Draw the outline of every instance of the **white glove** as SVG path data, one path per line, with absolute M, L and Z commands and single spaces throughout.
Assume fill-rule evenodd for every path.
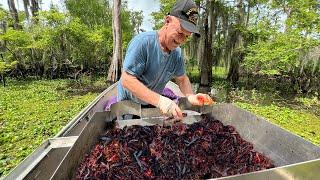
M 168 116 L 172 116 L 177 119 L 182 119 L 183 117 L 181 109 L 179 108 L 175 102 L 166 97 L 160 95 L 160 97 L 157 106 L 161 111 L 164 114 Z

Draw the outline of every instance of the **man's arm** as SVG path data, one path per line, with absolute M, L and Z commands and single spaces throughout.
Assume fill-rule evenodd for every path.
M 188 95 L 194 94 L 192 90 L 191 82 L 190 81 L 188 77 L 189 76 L 183 75 L 175 78 L 176 82 L 178 85 L 181 91 L 185 96 L 190 96 Z
M 149 104 L 155 105 L 156 107 L 159 100 L 159 97 L 160 95 L 153 91 L 148 88 L 142 83 L 134 76 L 124 71 L 123 72 L 121 76 L 121 82 L 123 87 L 127 89 L 136 97 L 140 99 Z
M 183 75 L 175 78 L 176 82 L 178 85 L 182 93 L 187 97 L 189 102 L 194 105 L 200 105 L 198 106 L 207 105 L 213 104 L 213 101 L 209 95 L 207 94 L 200 93 L 196 94 L 193 93 L 191 83 L 189 79 L 186 75 Z
M 170 116 L 174 116 L 175 118 L 179 119 L 183 118 L 182 112 L 181 110 L 173 101 L 166 97 L 162 96 L 159 94 L 149 89 L 134 76 L 124 71 L 122 74 L 121 79 L 122 86 L 127 89 L 136 97 L 142 100 L 147 103 L 151 104 L 159 108 L 161 111 L 163 113 Z

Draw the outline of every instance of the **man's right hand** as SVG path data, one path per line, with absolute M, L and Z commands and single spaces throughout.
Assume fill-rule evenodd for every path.
M 161 111 L 164 114 L 170 117 L 172 116 L 177 119 L 182 119 L 183 117 L 181 109 L 178 106 L 175 102 L 166 97 L 160 95 L 160 97 L 157 106 Z

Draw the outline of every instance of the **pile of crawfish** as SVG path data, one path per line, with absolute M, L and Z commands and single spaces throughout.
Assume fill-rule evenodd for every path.
M 258 152 L 254 150 L 252 144 L 242 139 L 234 127 L 228 125 L 224 126 L 220 121 L 203 116 L 201 121 L 190 125 L 181 123 L 171 126 L 134 126 L 126 127 L 122 129 L 116 128 L 109 130 L 101 137 L 99 142 L 90 153 L 85 156 L 76 173 L 76 179 L 172 179 L 194 179 L 215 178 L 251 172 L 275 167 L 270 159 Z

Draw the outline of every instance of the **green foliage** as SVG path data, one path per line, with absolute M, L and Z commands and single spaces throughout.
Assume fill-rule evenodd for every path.
M 82 1 L 74 0 L 65 1 L 67 8 L 73 18 L 78 18 L 80 22 L 84 24 L 90 29 L 96 31 L 102 31 L 109 33 L 102 37 L 105 39 L 104 43 L 108 43 L 108 49 L 110 49 L 110 45 L 112 48 L 112 38 L 110 42 L 110 38 L 112 37 L 112 7 L 110 7 L 109 1 L 99 0 L 91 1 L 93 0 L 80 0 Z M 132 12 L 128 10 L 126 2 L 123 2 L 121 6 L 121 23 L 122 35 L 123 49 L 126 49 L 127 45 L 132 38 L 134 34 L 134 29 L 140 24 L 133 22 L 131 18 L 133 13 L 136 17 L 141 19 L 141 12 Z M 110 55 L 112 51 L 108 54 Z M 90 14 L 90 16 L 87 15 Z
M 265 15 L 254 21 L 258 22 L 249 27 L 245 34 L 247 46 L 244 61 L 240 64 L 244 70 L 245 74 L 258 75 L 281 78 L 284 79 L 290 79 L 291 85 L 288 86 L 298 92 L 308 92 L 316 91 L 320 73 L 319 56 L 319 47 L 320 43 L 319 36 L 319 22 L 320 12 L 318 11 L 319 1 L 313 0 L 299 0 L 295 1 L 289 0 L 282 1 L 274 0 L 263 3 L 262 11 L 268 10 L 268 16 Z M 261 14 L 260 9 L 252 15 Z
M 13 30 L 10 26 L 0 34 L 0 40 L 4 46 L 1 51 L 5 60 L 9 63 L 13 61 L 18 61 L 20 69 L 15 72 L 37 72 L 42 65 L 46 74 L 38 74 L 42 76 L 55 73 L 59 73 L 59 69 L 66 65 L 73 68 L 69 73 L 75 73 L 80 69 L 96 74 L 101 73 L 105 73 L 112 55 L 113 51 L 112 16 L 112 7 L 110 7 L 109 1 L 99 0 L 90 1 L 86 0 L 77 1 L 71 0 L 65 0 L 67 12 L 62 12 L 53 6 L 48 11 L 40 11 L 37 17 L 37 23 L 26 22 L 21 30 Z M 141 12 L 133 12 L 128 10 L 126 2 L 123 2 L 121 10 L 121 18 L 123 48 L 126 49 L 127 45 L 133 36 L 137 26 L 141 25 L 142 17 Z M 7 22 L 12 20 L 8 11 L 1 9 L 0 12 L 1 21 Z M 132 12 L 139 22 L 132 22 Z M 28 74 L 26 75 L 38 75 L 36 74 Z M 19 12 L 21 15 L 25 12 Z M 17 76 L 21 74 L 12 74 Z
M 243 32 L 246 39 L 247 43 L 254 43 L 252 44 L 258 43 L 261 41 L 265 41 L 269 39 L 269 37 L 270 37 L 277 33 L 277 31 L 278 27 L 275 27 L 271 25 L 270 20 L 266 19 L 265 19 L 262 21 L 258 22 L 255 26 L 251 26 L 249 27 L 244 31 Z
M 122 39 L 122 46 L 123 50 L 126 50 L 127 48 L 127 46 L 132 38 L 133 38 L 134 34 L 134 30 L 136 29 L 139 24 L 131 24 L 134 23 L 131 18 L 132 18 L 133 15 L 138 15 L 136 16 L 140 17 L 139 12 L 138 14 L 133 11 L 133 12 L 126 10 L 127 8 L 127 4 L 123 4 L 122 2 L 121 7 L 121 21 Z
M 317 32 L 317 28 L 319 28 L 320 23 L 319 10 L 318 12 L 319 6 L 319 1 L 317 0 L 287 0 L 285 1 L 273 0 L 271 4 L 271 7 L 275 9 L 284 9 L 286 14 L 287 18 L 285 21 L 287 31 L 296 30 L 308 34 L 315 32 Z
M 6 41 L 7 47 L 11 51 L 5 51 L 4 56 L 7 61 L 17 60 L 23 65 L 32 67 L 36 61 L 44 60 L 44 62 L 48 62 L 47 67 L 51 66 L 50 58 L 54 57 L 57 61 L 57 65 L 62 65 L 67 58 L 76 65 L 82 65 L 85 61 L 89 62 L 88 65 L 92 67 L 95 61 L 99 60 L 106 62 L 108 61 L 108 57 L 112 52 L 112 30 L 110 27 L 106 28 L 103 27 L 95 29 L 91 29 L 80 21 L 79 18 L 72 18 L 66 14 L 59 12 L 54 9 L 45 12 L 41 12 L 38 17 L 40 23 L 33 25 L 29 30 L 19 31 L 10 29 L 4 34 L 0 36 L 0 40 Z
M 111 25 L 112 23 L 112 15 L 111 8 L 113 7 L 110 7 L 109 1 L 101 0 L 66 0 L 65 2 L 66 6 L 72 17 L 76 17 L 80 19 L 84 24 L 91 28 L 94 28 L 98 26 L 102 26 L 106 27 Z
M 236 105 L 253 113 L 263 117 L 276 124 L 293 133 L 298 135 L 315 144 L 320 146 L 320 117 L 313 114 L 307 111 L 303 110 L 299 110 L 293 109 L 289 107 L 285 107 L 274 104 L 267 104 L 269 105 L 261 104 L 256 104 L 240 102 L 237 102 Z
M 66 80 L 44 81 L 12 81 L 10 80 L 7 87 L 0 87 L 1 96 L 0 97 L 0 176 L 5 175 L 35 149 L 38 145 L 50 137 L 52 137 L 76 115 L 82 109 L 91 101 L 96 97 L 97 93 L 88 93 L 81 96 L 68 96 L 68 92 L 74 88 L 66 86 L 71 82 Z
M 200 72 L 198 66 L 191 66 L 192 62 L 193 64 L 192 59 L 188 64 L 187 69 L 186 67 L 186 72 L 189 78 L 192 83 L 199 83 L 200 79 Z M 224 67 L 212 67 L 212 73 L 215 80 L 218 79 L 225 79 L 227 74 L 226 68 Z
M 311 96 L 289 94 L 288 92 L 278 91 L 272 87 L 259 87 L 256 89 L 250 89 L 245 86 L 240 87 L 236 89 L 230 89 L 227 84 L 223 83 L 226 80 L 214 82 L 214 88 L 218 90 L 217 97 L 218 102 L 225 102 L 225 100 L 234 104 L 257 115 L 261 116 L 285 129 L 306 139 L 315 144 L 320 145 L 320 101 L 317 95 Z M 226 99 L 221 99 L 223 92 Z
M 214 88 L 216 92 L 214 94 L 215 100 L 219 103 L 226 102 L 233 103 L 242 108 L 265 118 L 271 122 L 276 124 L 283 128 L 308 140 L 315 144 L 320 145 L 320 102 L 318 94 L 311 96 L 299 95 L 292 94 L 292 92 L 284 90 L 287 85 L 281 82 L 278 84 L 271 84 L 275 82 L 268 80 L 257 81 L 256 88 L 251 89 L 245 82 L 240 82 L 238 88 L 233 89 L 225 79 L 221 78 L 223 74 L 225 75 L 223 68 L 213 69 L 213 75 L 215 78 L 212 84 L 212 88 Z M 194 77 L 199 76 L 199 72 L 195 69 L 188 72 Z M 252 80 L 256 82 L 256 79 Z M 264 81 L 267 84 L 263 84 Z
M 5 63 L 7 62 L 0 61 L 0 75 L 2 75 L 6 72 L 12 69 L 17 63 L 17 61 L 14 61 L 10 63 Z
M 186 72 L 189 78 L 191 83 L 198 83 L 200 80 L 199 70 L 197 66 L 193 67 L 195 66 L 187 66 Z
M 170 11 L 174 4 L 175 4 L 176 0 L 160 0 L 160 11 L 156 12 L 154 12 L 151 14 L 153 17 L 154 27 L 152 28 L 156 29 L 159 29 L 164 23 L 164 18 Z
M 63 13 L 59 12 L 57 9 L 53 8 L 48 11 L 43 11 L 39 12 L 39 14 L 38 18 L 43 24 L 47 24 L 48 27 L 52 27 L 53 28 L 63 24 L 67 23 L 67 19 L 66 18 L 67 16 Z
M 8 29 L 6 33 L 1 35 L 0 36 L 0 40 L 2 41 L 6 41 L 10 43 L 10 46 L 18 48 L 23 48 L 29 45 L 32 41 L 31 34 L 28 33 L 28 32 L 17 30 L 15 30 L 11 28 L 9 29 Z
M 320 107 L 320 99 L 316 96 L 310 98 L 304 97 L 299 97 L 295 98 L 295 102 L 296 101 L 299 103 L 303 104 L 303 106 L 305 106 L 309 108 L 316 107 Z
M 142 24 L 143 20 L 143 16 L 142 11 L 133 11 L 131 14 L 131 16 L 130 21 L 131 19 L 131 24 L 135 27 L 136 31 L 136 33 L 139 33 L 140 29 L 140 27 Z
M 7 11 L 1 7 L 0 8 L 0 21 L 8 21 L 10 17 L 9 18 L 9 14 L 8 11 Z
M 291 75 L 292 72 L 296 74 L 300 73 L 301 62 L 302 64 L 300 57 L 302 53 L 307 51 L 315 47 L 320 44 L 320 41 L 315 40 L 308 38 L 303 37 L 296 33 L 286 34 L 278 33 L 273 35 L 272 39 L 265 41 L 261 41 L 253 45 L 249 46 L 247 55 L 242 65 L 248 71 L 256 73 L 269 74 L 274 74 Z

